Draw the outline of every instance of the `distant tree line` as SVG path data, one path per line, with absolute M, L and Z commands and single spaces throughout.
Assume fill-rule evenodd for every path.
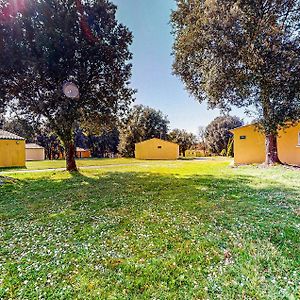
M 12 119 L 4 120 L 2 128 L 25 138 L 27 143 L 37 143 L 45 148 L 45 157 L 50 160 L 60 158 L 65 156 L 65 151 L 64 144 L 56 133 L 46 124 L 40 124 L 38 125 L 22 118 L 14 118 Z M 104 157 L 111 157 L 117 155 L 118 151 L 117 150 L 119 142 L 119 130 L 115 125 L 114 127 L 102 129 L 102 130 L 98 135 L 85 133 L 81 128 L 77 127 L 74 131 L 74 137 L 75 146 L 90 150 L 93 157 L 103 158 Z
M 209 124 L 206 128 L 202 127 L 199 131 L 199 136 L 182 129 L 177 129 L 169 130 L 169 120 L 161 111 L 142 105 L 135 105 L 129 111 L 125 118 L 110 123 L 110 126 L 102 126 L 95 134 L 95 130 L 88 130 L 87 127 L 83 128 L 77 123 L 73 138 L 75 147 L 79 147 L 90 150 L 92 157 L 102 158 L 119 156 L 126 157 L 134 157 L 135 144 L 142 141 L 153 138 L 159 138 L 179 144 L 180 155 L 185 156 L 186 150 L 193 149 L 199 149 L 204 150 L 204 155 L 233 155 L 232 144 L 232 136 L 230 130 L 243 124 L 239 118 L 230 116 L 224 116 L 218 117 Z M 28 143 L 36 143 L 44 147 L 47 159 L 57 159 L 65 156 L 65 149 L 64 144 L 59 136 L 51 128 L 46 122 L 40 122 L 36 120 L 26 119 L 22 117 L 12 117 L 3 121 L 3 129 L 9 131 L 25 138 Z

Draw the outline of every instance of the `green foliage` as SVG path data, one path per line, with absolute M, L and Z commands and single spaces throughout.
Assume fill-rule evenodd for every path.
M 39 127 L 37 132 L 36 133 L 36 143 L 45 148 L 45 154 L 46 158 L 50 160 L 53 159 L 59 159 L 59 158 L 64 156 L 64 148 L 62 143 L 58 135 L 49 128 L 48 124 L 44 124 Z
M 287 1 L 283 0 L 263 2 L 259 0 L 250 1 L 228 0 L 211 1 L 177 0 L 177 9 L 173 12 L 171 21 L 173 25 L 175 38 L 174 49 L 175 58 L 174 71 L 183 81 L 189 92 L 201 102 L 207 100 L 211 108 L 229 109 L 233 105 L 240 107 L 255 107 L 260 119 L 260 126 L 269 141 L 267 152 L 267 162 L 278 159 L 277 152 L 277 146 L 272 143 L 278 132 L 278 126 L 288 126 L 286 121 L 298 121 L 300 117 L 300 33 L 299 29 L 300 15 L 300 0 Z
M 186 131 L 187 130 L 173 129 L 168 135 L 168 140 L 172 142 L 177 143 L 179 146 L 180 154 L 184 156 L 185 156 L 185 151 L 189 149 L 197 143 L 197 139 L 195 135 Z
M 216 154 L 220 154 L 223 149 L 227 149 L 228 143 L 232 136 L 230 130 L 237 127 L 242 126 L 242 121 L 238 117 L 232 116 L 222 116 L 216 118 L 206 127 L 205 134 L 205 139 L 208 150 L 212 153 Z M 226 156 L 226 150 L 225 151 Z
M 76 168 L 74 160 L 74 130 L 76 123 L 81 122 L 85 124 L 93 122 L 94 126 L 108 122 L 125 112 L 132 101 L 132 96 L 134 92 L 129 86 L 131 74 L 131 65 L 129 61 L 133 57 L 128 48 L 132 41 L 132 35 L 130 31 L 116 20 L 116 6 L 106 0 L 101 0 L 85 2 L 81 8 L 80 1 L 43 0 L 39 1 L 28 0 L 22 13 L 11 16 L 8 20 L 0 22 L 0 42 L 1 46 L 0 65 L 0 101 L 14 101 L 22 113 L 37 116 L 47 120 L 51 127 L 65 144 L 67 159 L 69 164 Z M 71 81 L 78 86 L 80 93 L 79 99 L 69 99 L 63 94 L 62 87 L 65 81 Z
M 225 150 L 227 149 L 223 149 L 220 153 L 221 156 L 226 156 L 227 151 Z
M 12 118 L 14 119 L 5 120 L 3 123 L 3 129 L 7 131 L 11 132 L 22 137 L 26 139 L 26 142 L 31 143 L 35 141 L 37 133 L 36 130 L 36 126 L 26 119 L 24 118 Z
M 169 122 L 166 116 L 160 111 L 146 106 L 141 105 L 137 105 L 132 108 L 125 121 L 121 130 L 120 138 L 119 151 L 122 156 L 127 157 L 134 157 L 135 143 L 141 142 L 141 141 L 153 138 L 157 138 L 166 139 L 168 130 L 168 126 Z
M 119 140 L 119 131 L 115 126 L 111 128 L 104 128 L 97 134 L 85 134 L 83 130 L 81 129 L 76 130 L 75 138 L 75 142 L 76 146 L 81 147 L 86 149 L 90 149 L 93 157 L 107 157 L 117 154 L 118 150 Z
M 0 271 L 1 276 L 0 295 L 1 299 L 96 299 L 225 299 L 299 299 L 299 221 L 299 172 L 282 167 L 266 168 L 249 167 L 229 168 L 229 161 L 207 161 L 145 162 L 128 166 L 119 166 L 120 161 L 115 161 L 116 165 L 97 170 L 85 170 L 76 175 L 65 172 L 35 173 L 9 175 L 19 179 L 16 183 L 0 186 L 0 222 L 1 226 Z
M 232 138 L 230 138 L 228 142 L 226 154 L 227 157 L 233 157 L 234 155 L 234 139 Z

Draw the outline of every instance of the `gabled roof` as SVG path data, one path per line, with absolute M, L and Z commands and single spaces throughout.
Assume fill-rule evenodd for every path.
M 25 139 L 21 137 L 7 131 L 3 130 L 0 129 L 0 140 L 25 140 Z
M 25 148 L 28 149 L 43 149 L 45 148 L 37 144 L 33 143 L 29 143 L 25 145 Z
M 178 144 L 165 140 L 157 138 L 150 138 L 152 139 L 145 140 L 141 142 L 137 143 L 135 143 L 135 145 L 144 143 L 148 142 L 152 140 L 156 140 L 160 142 L 166 143 L 170 143 L 175 145 L 179 145 Z

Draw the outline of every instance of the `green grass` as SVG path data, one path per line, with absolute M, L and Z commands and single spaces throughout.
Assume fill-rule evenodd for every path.
M 24 169 L 33 170 L 54 169 L 61 168 L 65 168 L 66 164 L 65 160 L 45 160 L 43 161 L 27 161 L 26 164 L 26 168 L 0 168 L 0 171 L 23 170 Z M 98 166 L 102 166 L 114 164 L 126 164 L 139 163 L 143 161 L 127 158 L 104 159 L 91 158 L 89 159 L 78 159 L 77 162 L 77 166 L 80 167 Z
M 175 162 L 155 162 L 129 166 L 114 166 L 99 170 L 82 170 L 79 175 L 65 172 L 31 173 L 10 175 L 19 180 L 15 183 L 3 185 L 0 189 L 0 299 L 223 299 L 300 299 L 300 212 L 299 208 L 300 190 L 299 172 L 281 167 L 266 169 L 255 167 L 230 168 L 227 161 L 179 161 Z

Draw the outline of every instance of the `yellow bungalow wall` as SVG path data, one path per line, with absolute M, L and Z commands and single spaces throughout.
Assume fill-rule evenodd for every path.
M 205 156 L 205 154 L 203 150 L 186 150 L 185 153 L 185 157 L 189 158 L 190 156 L 190 158 L 203 157 Z
M 234 162 L 237 164 L 264 163 L 265 159 L 265 154 L 266 150 L 265 143 L 265 135 L 261 133 L 256 129 L 255 125 L 249 125 L 243 127 L 237 128 L 232 131 L 234 135 Z M 298 142 L 300 130 L 300 122 L 298 125 L 279 131 L 278 140 L 278 155 L 280 160 L 284 163 L 295 165 L 300 165 L 300 145 L 298 145 Z
M 159 139 L 155 138 L 148 140 L 135 144 L 135 158 L 139 159 L 160 160 L 174 160 L 178 159 L 179 155 L 179 145 Z
M 241 164 L 260 163 L 264 162 L 265 158 L 265 138 L 263 134 L 256 130 L 255 126 L 249 125 L 250 126 L 241 127 L 233 130 L 234 136 L 234 162 L 237 164 Z
M 24 167 L 25 165 L 25 140 L 0 140 L 0 167 Z
M 300 145 L 298 144 L 300 141 L 298 141 L 298 136 L 300 132 L 300 122 L 298 125 L 282 130 L 279 131 L 278 140 L 278 155 L 280 160 L 285 163 L 293 165 L 300 165 Z

